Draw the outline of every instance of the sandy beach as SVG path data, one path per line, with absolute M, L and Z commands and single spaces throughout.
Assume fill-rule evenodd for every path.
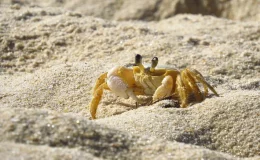
M 0 156 L 4 159 L 135 159 L 237 159 L 256 160 L 260 158 L 260 23 L 259 2 L 219 3 L 214 9 L 212 4 L 202 0 L 198 4 L 200 9 L 191 9 L 189 2 L 175 1 L 171 2 L 171 6 L 176 5 L 174 11 L 167 7 L 168 1 L 142 1 L 134 3 L 127 0 L 121 2 L 113 0 L 102 2 L 96 1 L 85 1 L 61 2 L 48 0 L 44 2 L 19 1 L 21 2 L 0 1 L 0 145 Z M 176 108 L 174 100 L 163 100 L 153 104 L 136 106 L 134 100 L 117 97 L 111 91 L 105 91 L 97 111 L 97 120 L 91 120 L 88 106 L 92 97 L 92 90 L 98 76 L 116 66 L 132 65 L 136 54 L 142 54 L 144 63 L 149 63 L 154 56 L 158 57 L 160 66 L 164 66 L 181 70 L 187 67 L 197 69 L 216 90 L 220 96 L 216 96 L 211 92 L 205 100 L 185 108 Z M 194 14 L 199 10 L 202 14 Z M 214 15 L 208 15 L 214 11 Z

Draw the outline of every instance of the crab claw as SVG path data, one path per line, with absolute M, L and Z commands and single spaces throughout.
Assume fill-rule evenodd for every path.
M 121 67 L 113 67 L 108 73 L 107 80 L 107 84 L 111 91 L 116 95 L 123 98 L 127 99 L 130 97 L 137 101 L 138 101 L 138 99 L 134 93 L 133 90 L 134 79 L 132 74 L 132 70 L 127 69 L 129 68 Z
M 155 102 L 166 97 L 172 96 L 171 95 L 171 89 L 173 86 L 173 81 L 172 77 L 168 75 L 169 76 L 167 76 L 163 79 L 161 84 L 156 90 L 153 96 L 153 102 Z

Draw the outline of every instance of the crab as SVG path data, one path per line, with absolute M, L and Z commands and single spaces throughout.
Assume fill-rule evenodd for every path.
M 142 103 L 138 96 L 139 95 L 152 96 L 152 103 L 157 102 L 163 99 L 168 98 L 173 99 L 178 101 L 180 107 L 184 108 L 191 104 L 203 101 L 207 97 L 209 88 L 216 96 L 219 96 L 213 87 L 208 83 L 205 80 L 200 72 L 194 69 L 186 68 L 180 71 L 176 69 L 169 68 L 157 68 L 158 60 L 157 56 L 152 58 L 150 67 L 145 67 L 142 63 L 142 56 L 138 54 L 135 57 L 135 65 L 131 68 L 123 66 L 118 66 L 113 68 L 107 72 L 100 75 L 93 89 L 93 97 L 89 105 L 91 115 L 92 119 L 96 119 L 96 112 L 104 90 L 108 90 L 112 92 L 117 96 L 122 97 L 126 99 L 130 97 L 136 101 L 136 104 L 140 104 Z M 199 82 L 203 87 L 205 91 L 202 92 L 198 84 Z

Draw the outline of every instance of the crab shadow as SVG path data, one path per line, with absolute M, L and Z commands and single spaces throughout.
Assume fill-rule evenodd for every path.
M 140 107 L 152 105 L 153 104 L 152 101 L 152 97 L 146 96 L 141 96 L 143 97 L 139 97 L 139 98 L 142 103 L 138 103 L 134 102 L 135 103 L 120 102 L 113 102 L 113 104 L 114 104 L 125 107 L 133 109 L 136 109 Z M 112 103 L 110 102 L 112 101 L 104 101 L 103 103 L 107 105 Z
M 142 103 L 136 104 L 138 103 L 131 103 L 116 101 L 118 102 L 113 102 L 113 104 L 127 108 L 126 110 L 122 111 L 118 111 L 112 114 L 115 115 L 119 115 L 125 112 L 126 112 L 140 108 L 140 107 L 151 106 L 155 104 L 162 108 L 176 108 L 180 109 L 182 108 L 178 99 L 179 98 L 173 97 L 166 97 L 157 101 L 153 102 L 152 97 L 148 96 L 140 96 L 139 98 Z M 188 98 L 188 103 L 189 103 L 188 107 L 190 107 L 198 103 L 199 103 L 203 102 L 206 98 L 210 98 L 214 97 L 214 94 L 210 94 L 205 97 L 204 98 L 202 101 L 196 101 L 194 94 L 190 94 Z M 105 101 L 104 104 L 111 104 L 111 101 Z M 202 94 L 204 94 L 203 92 Z

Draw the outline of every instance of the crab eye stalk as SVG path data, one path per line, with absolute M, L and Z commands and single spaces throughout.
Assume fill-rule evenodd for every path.
M 150 71 L 153 72 L 154 72 L 156 65 L 157 67 L 158 62 L 158 58 L 156 57 L 155 57 L 152 59 Z
M 138 54 L 135 56 L 135 65 L 139 67 L 141 72 L 144 73 L 145 71 L 145 69 L 142 63 L 142 56 Z
M 135 56 L 135 63 L 138 67 L 139 64 L 142 64 L 142 56 L 138 54 Z
M 157 66 L 158 62 L 158 58 L 156 57 L 155 56 L 152 60 L 152 62 L 151 67 L 154 68 Z

